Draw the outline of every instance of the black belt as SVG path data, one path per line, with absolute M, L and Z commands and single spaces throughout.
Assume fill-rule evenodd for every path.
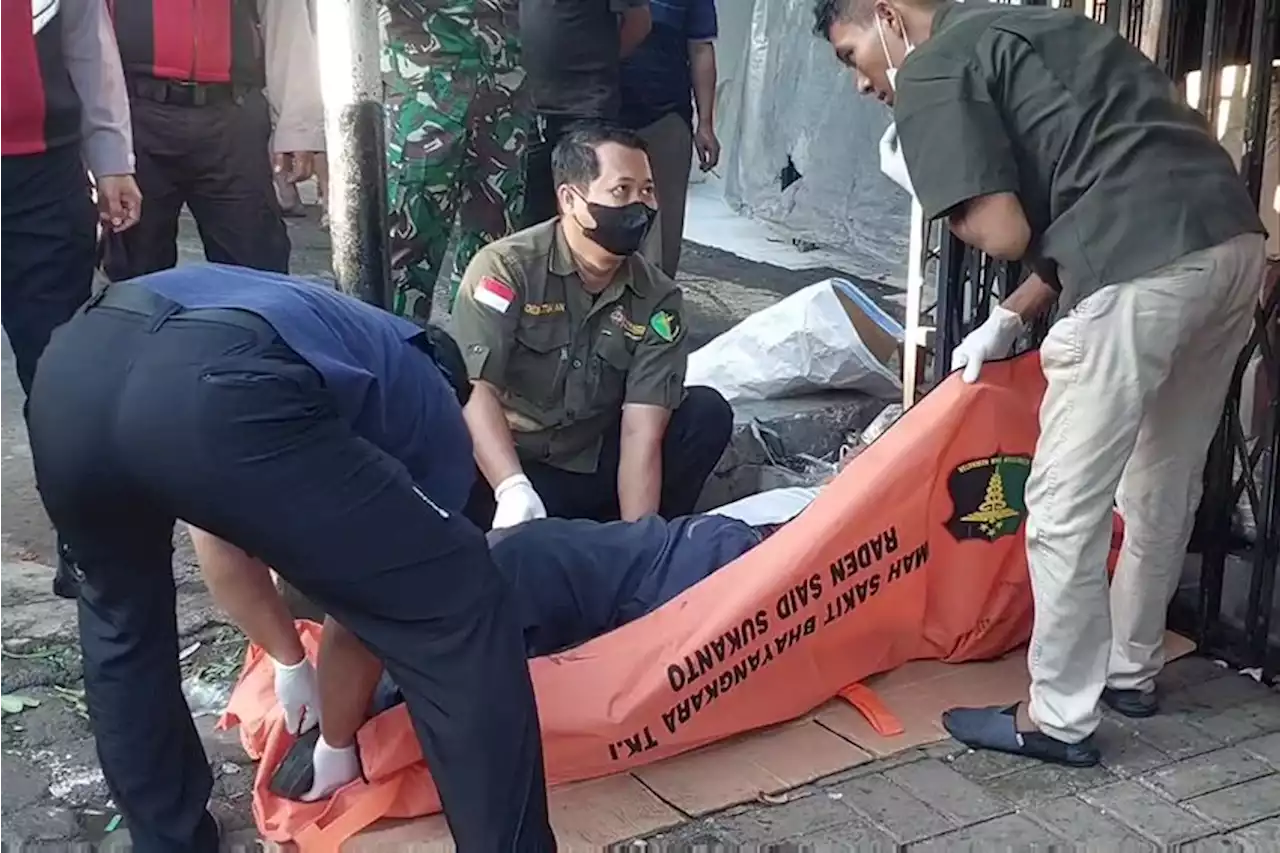
M 127 79 L 129 92 L 137 97 L 156 102 L 176 106 L 197 107 L 230 103 L 241 97 L 249 91 L 249 87 L 227 83 L 205 83 L 142 77 L 131 77 Z
M 156 328 L 171 317 L 201 320 L 235 326 L 262 335 L 277 337 L 275 329 L 263 318 L 249 311 L 232 308 L 201 308 L 189 309 L 142 286 L 128 282 L 108 285 L 86 303 L 86 312 L 95 308 L 109 308 L 153 319 Z

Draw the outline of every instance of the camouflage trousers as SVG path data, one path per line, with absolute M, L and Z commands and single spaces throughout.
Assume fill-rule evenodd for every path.
M 384 40 L 383 65 L 388 126 L 388 189 L 391 265 L 395 313 L 425 324 L 429 317 L 433 291 L 456 225 L 457 237 L 450 295 L 451 302 L 464 270 L 480 247 L 517 229 L 524 201 L 526 136 L 531 122 L 531 110 L 516 47 L 497 51 L 499 62 L 487 60 L 495 54 L 481 38 L 473 56 L 446 53 L 395 38 Z

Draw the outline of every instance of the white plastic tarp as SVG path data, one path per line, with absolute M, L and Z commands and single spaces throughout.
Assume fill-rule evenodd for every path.
M 852 259 L 849 274 L 894 283 L 905 283 L 911 208 L 908 196 L 880 173 L 877 144 L 891 117 L 888 108 L 855 92 L 852 73 L 837 62 L 828 42 L 813 34 L 813 0 L 736 0 L 718 4 L 720 27 L 717 54 L 722 83 L 717 96 L 717 132 L 724 146 L 721 168 L 725 200 L 735 209 L 780 228 L 788 236 L 837 249 Z M 794 181 L 783 187 L 784 172 Z
M 886 342 L 894 347 L 903 337 L 902 327 L 852 284 L 842 279 L 828 279 L 798 291 L 770 307 L 751 315 L 689 356 L 685 384 L 713 387 L 731 401 L 773 399 L 831 390 L 854 390 L 885 399 L 901 396 L 900 377 L 884 363 Z M 879 342 L 866 341 L 858 325 Z

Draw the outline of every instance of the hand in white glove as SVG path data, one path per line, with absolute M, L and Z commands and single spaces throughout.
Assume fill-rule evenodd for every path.
M 309 660 L 305 658 L 291 667 L 274 660 L 274 681 L 277 700 L 285 712 L 286 727 L 291 734 L 298 735 L 309 730 L 320 722 L 320 700 L 315 670 Z
M 495 488 L 494 492 L 496 507 L 492 528 L 496 530 L 511 527 L 531 520 L 545 518 L 547 514 L 544 504 L 525 474 L 516 474 L 506 479 Z
M 996 306 L 986 321 L 966 337 L 952 353 L 951 371 L 963 368 L 962 378 L 965 383 L 971 384 L 976 381 L 985 362 L 1006 357 L 1024 328 L 1024 323 L 1019 315 L 1001 306 Z

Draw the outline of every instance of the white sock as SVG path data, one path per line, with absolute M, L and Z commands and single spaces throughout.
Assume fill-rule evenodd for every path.
M 310 802 L 326 798 L 348 783 L 360 777 L 361 771 L 359 760 L 354 744 L 345 748 L 335 748 L 327 744 L 322 736 L 317 741 L 313 756 L 314 778 L 312 788 L 302 797 L 303 801 Z

